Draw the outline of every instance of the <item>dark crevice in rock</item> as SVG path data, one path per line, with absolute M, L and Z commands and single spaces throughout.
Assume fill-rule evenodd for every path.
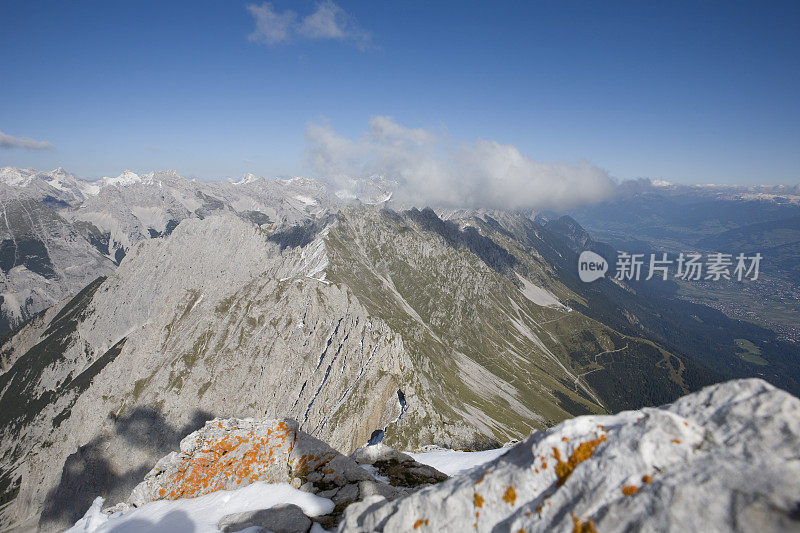
M 295 225 L 281 230 L 267 237 L 267 241 L 277 243 L 282 251 L 287 248 L 294 248 L 303 247 L 311 243 L 323 229 L 326 223 L 325 221 L 310 221 L 306 220 L 302 225 Z

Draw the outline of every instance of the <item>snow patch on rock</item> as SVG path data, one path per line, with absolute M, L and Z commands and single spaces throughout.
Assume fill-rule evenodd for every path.
M 557 297 L 547 290 L 534 284 L 522 276 L 518 274 L 516 275 L 524 287 L 521 290 L 522 294 L 530 301 L 537 305 L 545 307 L 552 307 L 562 309 L 566 307 L 559 301 Z
M 161 531 L 173 533 L 217 533 L 217 523 L 227 515 L 271 508 L 283 504 L 291 504 L 299 506 L 307 516 L 318 516 L 332 512 L 335 504 L 329 499 L 320 497 L 297 489 L 286 483 L 275 483 L 257 482 L 235 490 L 219 491 L 194 498 L 171 501 L 155 501 L 125 512 L 117 512 L 107 516 L 102 511 L 103 497 L 98 497 L 84 516 L 66 533 L 88 533 Z
M 449 476 L 456 476 L 464 474 L 482 465 L 499 457 L 507 452 L 511 448 L 497 448 L 488 450 L 473 452 L 445 449 L 434 449 L 419 453 L 405 452 L 419 463 L 431 466 Z

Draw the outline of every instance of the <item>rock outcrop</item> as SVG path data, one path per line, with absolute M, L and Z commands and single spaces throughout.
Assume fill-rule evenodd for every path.
M 399 487 L 417 487 L 421 485 L 435 484 L 445 480 L 449 477 L 429 466 L 417 462 L 410 456 L 383 444 L 362 447 L 351 454 L 351 458 L 361 465 L 369 467 L 378 479 L 383 479 L 392 486 Z
M 164 499 L 170 500 L 195 497 L 220 490 L 231 490 L 257 481 L 276 482 L 287 482 L 313 493 L 326 492 L 328 498 L 355 493 L 353 498 L 344 498 L 348 503 L 358 498 L 358 482 L 374 479 L 352 459 L 338 452 L 325 443 L 303 432 L 295 420 L 215 419 L 206 423 L 204 427 L 184 438 L 180 444 L 180 452 L 173 452 L 159 460 L 141 483 L 135 487 L 127 503 L 137 507 L 149 502 Z
M 498 459 L 474 471 L 391 502 L 375 496 L 349 506 L 339 527 L 339 532 L 450 531 L 727 531 L 800 531 L 800 400 L 756 378 L 711 386 L 663 407 L 624 412 L 613 416 L 582 416 L 530 436 Z
M 300 507 L 292 504 L 284 504 L 272 508 L 249 512 L 238 513 L 224 517 L 217 525 L 219 530 L 224 533 L 231 533 L 246 530 L 251 533 L 258 531 L 277 533 L 306 533 L 312 528 L 312 521 L 305 515 Z
M 300 430 L 296 421 L 289 419 L 214 419 L 181 440 L 179 452 L 173 452 L 159 460 L 140 484 L 135 487 L 127 501 L 110 508 L 108 512 L 125 511 L 154 501 L 192 498 L 222 490 L 233 490 L 255 482 L 288 483 L 303 490 L 332 500 L 336 506 L 332 514 L 314 518 L 329 527 L 334 527 L 342 511 L 353 502 L 374 496 L 391 499 L 406 495 L 422 487 L 445 480 L 447 476 L 429 466 L 420 464 L 410 457 L 384 445 L 361 449 L 348 458 L 323 442 Z M 279 514 L 285 520 L 282 513 L 257 513 L 247 517 L 231 517 L 226 523 L 229 529 L 240 523 Z

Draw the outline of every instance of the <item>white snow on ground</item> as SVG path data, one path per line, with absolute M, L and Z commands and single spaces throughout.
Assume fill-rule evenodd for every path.
M 517 274 L 517 276 L 523 285 L 523 289 L 521 291 L 526 298 L 538 306 L 564 308 L 565 306 L 559 301 L 555 295 L 545 289 L 534 284 L 525 278 Z
M 378 468 L 373 465 L 367 464 L 362 464 L 359 466 L 371 474 L 374 479 L 383 483 L 389 484 L 390 480 L 389 478 L 380 474 Z
M 466 452 L 454 450 L 443 449 L 439 449 L 418 453 L 404 452 L 420 463 L 430 466 L 449 476 L 455 476 L 463 474 L 506 453 L 511 447 L 501 448 L 475 452 Z
M 318 205 L 318 202 L 314 199 L 307 196 L 301 195 L 296 195 L 293 197 L 308 206 L 313 206 Z
M 195 498 L 170 501 L 164 500 L 149 503 L 126 513 L 116 513 L 109 516 L 101 512 L 103 497 L 98 497 L 87 512 L 67 533 L 103 533 L 112 531 L 116 533 L 160 532 L 167 533 L 216 533 L 218 521 L 227 515 L 270 508 L 280 504 L 295 504 L 302 508 L 307 516 L 318 516 L 332 512 L 334 507 L 333 501 L 298 490 L 286 483 L 273 484 L 262 482 L 257 482 L 236 490 L 215 492 Z

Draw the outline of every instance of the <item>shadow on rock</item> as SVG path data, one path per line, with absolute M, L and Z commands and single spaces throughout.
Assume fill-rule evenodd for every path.
M 80 448 L 66 459 L 58 486 L 48 493 L 39 523 L 41 529 L 48 530 L 71 526 L 84 514 L 96 496 L 101 495 L 108 501 L 124 501 L 135 486 L 152 468 L 158 457 L 178 448 L 181 438 L 201 427 L 214 416 L 204 411 L 196 411 L 187 425 L 176 429 L 168 424 L 160 412 L 150 407 L 138 407 L 129 414 L 114 420 L 114 437 L 100 436 Z M 132 448 L 142 451 L 154 457 L 120 474 L 112 465 L 110 459 L 116 450 L 111 441 L 115 438 L 120 438 Z M 193 531 L 181 528 L 174 531 Z
M 176 510 L 168 513 L 156 522 L 140 519 L 131 520 L 110 529 L 110 533 L 140 533 L 144 531 L 157 531 L 175 533 L 194 533 L 196 529 L 194 524 L 187 513 L 183 511 Z

